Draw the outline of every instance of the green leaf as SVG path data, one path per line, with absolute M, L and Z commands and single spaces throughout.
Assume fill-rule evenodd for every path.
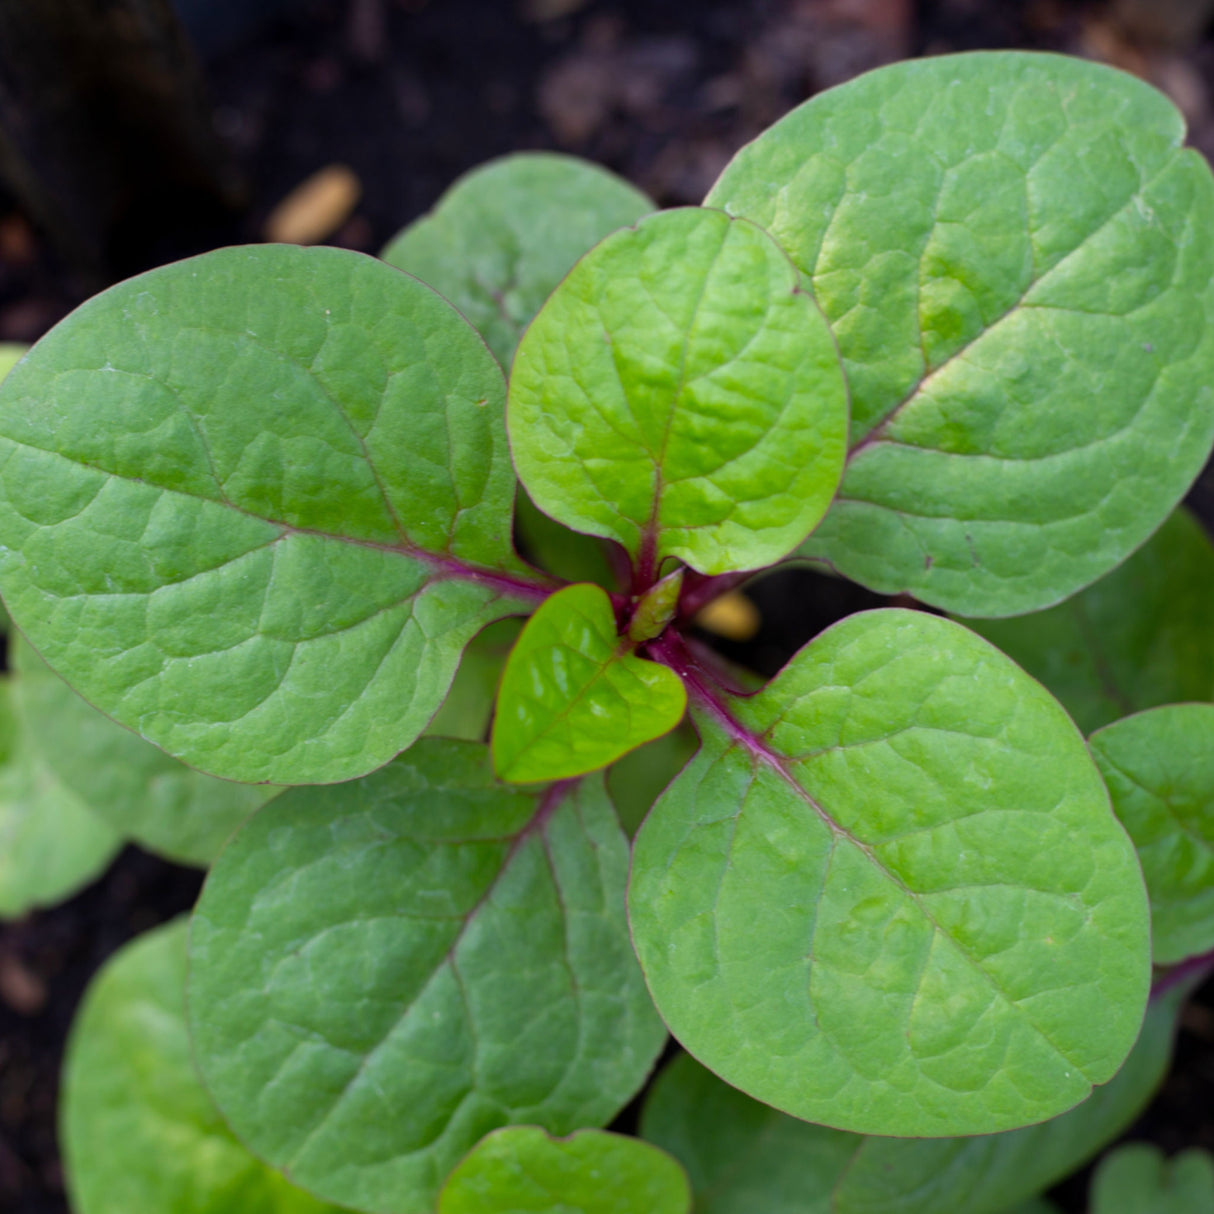
M 1196 517 L 1182 507 L 1125 563 L 1087 589 L 1052 609 L 1008 620 L 963 621 L 1043 682 L 1060 700 L 1085 734 L 1130 713 L 1172 702 L 1214 699 L 1214 631 L 1210 627 L 1210 604 L 1214 599 L 1214 546 Z
M 338 1214 L 336 1208 L 316 1201 L 255 1159 L 234 1139 L 200 1083 L 193 1066 L 185 1022 L 186 922 L 181 920 L 136 939 L 111 958 L 89 988 L 69 1039 L 61 1098 L 61 1141 L 73 1211 L 83 1214 Z
M 628 638 L 635 642 L 642 643 L 658 638 L 675 617 L 683 585 L 684 571 L 680 566 L 649 588 L 637 601 L 631 615 L 628 628 Z
M 1003 616 L 1047 607 L 1095 580 L 1125 558 L 1159 526 L 1200 470 L 1214 441 L 1214 330 L 1205 320 L 1214 307 L 1214 183 L 1204 159 L 1183 147 L 1183 117 L 1164 96 L 1131 76 L 1077 58 L 988 52 L 898 63 L 816 96 L 740 151 L 706 201 L 765 226 L 805 274 L 839 344 L 852 394 L 851 454 L 838 501 L 803 552 L 882 593 L 904 592 L 961 614 Z
M 1181 996 L 1178 991 L 1151 1002 L 1140 1038 L 1118 1075 L 1070 1112 L 1038 1125 L 993 1135 L 936 1139 L 887 1138 L 849 1134 L 798 1120 L 752 1100 L 722 1082 L 685 1054 L 664 1068 L 650 1092 L 641 1119 L 640 1133 L 678 1158 L 688 1170 L 694 1190 L 696 1214 L 992 1214 L 999 1214 L 1069 1174 L 1125 1130 L 1148 1102 L 1168 1068 Z
M 10 343 L 0 343 L 0 380 L 6 377 L 13 368 L 27 352 L 28 346 Z
M 592 582 L 611 592 L 621 589 L 609 555 L 607 541 L 573 531 L 545 515 L 537 508 L 520 486 L 516 500 L 516 531 L 524 556 L 541 569 L 569 583 Z
M 600 166 L 570 156 L 548 153 L 523 153 L 488 162 L 461 178 L 442 196 L 434 210 L 402 231 L 385 249 L 383 259 L 427 282 L 455 305 L 480 332 L 502 365 L 508 369 L 521 333 L 580 256 L 609 233 L 654 210 L 652 200 Z
M 438 1214 L 599 1214 L 691 1214 L 691 1193 L 687 1178 L 680 1165 L 663 1152 L 636 1139 L 592 1129 L 556 1141 L 535 1127 L 501 1129 L 487 1136 L 454 1170 L 442 1191 Z
M 883 609 L 853 616 L 814 639 L 762 692 L 746 698 L 715 693 L 686 671 L 702 750 L 650 812 L 635 841 L 630 897 L 632 936 L 656 1004 L 675 1037 L 722 1078 L 768 1104 L 808 1120 L 860 1132 L 924 1136 L 990 1133 L 1037 1121 L 1069 1109 L 1117 1071 L 1138 1033 L 1149 982 L 1149 923 L 1141 870 L 1084 743 L 1057 701 L 1004 656 L 960 625 L 921 613 Z
M 538 792 L 494 784 L 486 746 L 425 738 L 373 776 L 341 786 L 290 790 L 259 811 L 225 849 L 208 878 L 192 924 L 189 1002 L 194 1047 L 205 1081 L 234 1130 L 254 1151 L 324 1198 L 382 1214 L 429 1214 L 449 1169 L 486 1133 L 507 1124 L 536 1124 L 558 1135 L 609 1122 L 641 1085 L 666 1038 L 631 951 L 623 909 L 629 850 L 599 779 Z
M 643 582 L 651 581 L 665 558 L 676 557 L 707 574 L 762 567 L 787 554 L 821 519 L 839 482 L 846 439 L 847 395 L 831 335 L 788 260 L 761 230 L 718 212 L 687 208 L 654 215 L 602 242 L 575 267 L 538 314 L 520 345 L 511 378 L 507 422 L 519 476 L 540 510 L 578 530 L 620 541 L 639 564 Z
M 34 909 L 54 905 L 90 882 L 106 868 L 122 843 L 118 834 L 60 779 L 55 767 L 46 761 L 36 739 L 42 723 L 30 717 L 26 680 L 21 675 L 0 678 L 0 918 L 16 917 Z
M 510 619 L 491 624 L 467 646 L 450 690 L 441 708 L 425 731 L 426 735 L 478 741 L 484 741 L 487 737 L 500 677 L 509 653 L 521 630 L 522 621 Z
M 1198 1149 L 1185 1151 L 1166 1161 L 1160 1148 L 1144 1143 L 1131 1143 L 1113 1152 L 1102 1161 L 1093 1178 L 1092 1191 L 1092 1214 L 1214 1214 L 1214 1160 L 1208 1152 Z
M 256 809 L 281 790 L 280 786 L 235 784 L 194 771 L 94 709 L 67 686 L 20 636 L 11 637 L 9 656 L 20 680 L 22 704 L 29 723 L 30 745 L 65 788 L 122 837 L 176 861 L 205 867 L 212 861 L 233 831 Z
M 1091 749 L 1108 786 L 1115 811 L 1135 843 L 1147 883 L 1151 906 L 1153 954 L 1155 964 L 1170 964 L 1214 948 L 1214 704 L 1187 704 L 1162 707 L 1130 716 L 1091 735 Z
M 618 636 L 611 601 L 599 586 L 570 586 L 551 596 L 528 621 L 507 662 L 502 678 L 492 736 L 494 768 L 503 779 L 519 783 L 567 778 L 602 768 L 635 748 L 674 729 L 682 718 L 688 701 L 681 680 L 669 667 L 637 657 L 630 642 Z
M 610 767 L 606 776 L 606 785 L 626 833 L 632 837 L 656 800 L 697 750 L 696 732 L 686 717 L 677 729 L 625 756 Z
M 74 312 L 35 347 L 0 388 L 0 585 L 14 619 L 50 665 L 93 704 L 195 768 L 232 779 L 286 783 L 341 780 L 374 769 L 414 740 L 442 702 L 465 643 L 487 623 L 543 595 L 514 570 L 509 528 L 514 484 L 501 418 L 501 372 L 471 328 L 428 287 L 378 261 L 342 250 L 263 246 L 223 250 L 158 269 L 109 290 Z

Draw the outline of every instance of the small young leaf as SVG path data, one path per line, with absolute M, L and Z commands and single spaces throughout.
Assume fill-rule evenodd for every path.
M 642 595 L 633 610 L 628 629 L 629 640 L 640 643 L 659 637 L 675 616 L 684 579 L 684 570 L 680 567 L 663 578 Z
M 316 1201 L 250 1155 L 233 1137 L 196 1076 L 185 1024 L 186 922 L 181 920 L 136 939 L 112 958 L 93 981 L 73 1027 L 66 1056 L 61 1102 L 61 1137 L 67 1184 L 75 1214 L 341 1214 L 336 1208 Z
M 1184 1151 L 1167 1162 L 1158 1147 L 1144 1143 L 1131 1143 L 1113 1152 L 1102 1161 L 1093 1178 L 1092 1191 L 1092 1214 L 1214 1214 L 1214 1159 L 1205 1150 L 1195 1149 Z
M 1004 651 L 1057 696 L 1085 734 L 1130 713 L 1169 703 L 1214 699 L 1214 630 L 1210 626 L 1210 605 L 1214 600 L 1214 545 L 1197 519 L 1183 506 L 1125 563 L 1087 589 L 1047 611 L 1011 619 L 962 621 Z
M 618 177 L 596 165 L 570 156 L 548 153 L 527 153 L 508 156 L 482 165 L 460 179 L 441 198 L 433 211 L 399 233 L 383 252 L 385 261 L 422 279 L 451 301 L 480 332 L 503 367 L 508 368 L 523 330 L 580 256 L 612 231 L 631 224 L 655 209 L 651 200 Z
M 1109 788 L 1115 810 L 1136 845 L 1151 901 L 1153 956 L 1156 964 L 1170 964 L 1214 948 L 1214 704 L 1183 704 L 1157 708 L 1125 718 L 1091 735 L 1091 749 Z
M 22 703 L 29 723 L 30 744 L 67 789 L 117 833 L 147 849 L 184 864 L 209 865 L 234 830 L 260 806 L 281 790 L 280 786 L 238 784 L 210 777 L 185 766 L 90 706 L 58 677 L 19 634 L 10 638 L 9 657 L 20 683 Z
M 681 1166 L 667 1154 L 634 1138 L 590 1129 L 556 1140 L 537 1127 L 515 1127 L 495 1131 L 482 1140 L 451 1174 L 442 1192 L 437 1214 L 598 1214 L 691 1214 L 691 1193 L 687 1177 Z
M 507 423 L 519 476 L 541 510 L 576 529 L 620 541 L 650 580 L 666 557 L 677 557 L 703 573 L 759 568 L 784 555 L 807 535 L 827 509 L 841 474 L 847 427 L 846 389 L 830 333 L 787 258 L 758 228 L 715 211 L 688 208 L 660 213 L 608 238 L 578 263 L 537 316 L 519 347 L 511 379 Z
M 517 612 L 543 594 L 514 571 L 509 525 L 514 485 L 501 415 L 502 374 L 473 329 L 428 287 L 376 260 L 343 250 L 265 246 L 222 250 L 149 272 L 88 301 L 40 342 L 0 386 L 0 584 L 13 617 L 47 661 L 93 704 L 192 766 L 226 778 L 285 783 L 341 780 L 372 770 L 413 741 L 440 705 L 466 642 L 490 620 Z
M 1007 1130 L 1063 1112 L 1116 1073 L 1138 1034 L 1150 978 L 1149 929 L 1145 889 L 1132 845 L 1109 809 L 1107 792 L 1083 741 L 1056 700 L 993 647 L 955 623 L 917 612 L 884 609 L 853 616 L 814 639 L 760 694 L 722 698 L 687 673 L 703 749 L 653 808 L 636 838 L 630 894 L 632 936 L 657 1006 L 676 1038 L 724 1079 L 768 1104 L 809 1120 L 859 1132 L 937 1136 Z
M 492 737 L 493 762 L 500 777 L 518 783 L 567 778 L 602 768 L 635 748 L 674 729 L 686 709 L 686 693 L 679 677 L 669 667 L 637 657 L 628 641 L 618 636 L 610 598 L 599 586 L 581 585 L 567 588 L 551 596 L 528 621 L 507 662 L 502 679 Z
M 688 1056 L 679 1056 L 663 1070 L 648 1096 L 641 1119 L 640 1134 L 670 1152 L 687 1167 L 694 1189 L 696 1214 L 976 1214 L 1000 1214 L 1067 1175 L 1124 1131 L 1147 1103 L 1167 1070 L 1180 1000 L 1178 992 L 1152 1001 L 1138 1042 L 1118 1074 L 1069 1113 L 1037 1125 L 993 1135 L 937 1139 L 912 1139 L 854 1135 L 807 1123 L 778 1112 L 729 1087 Z
M 510 651 L 522 628 L 521 620 L 509 619 L 491 624 L 467 646 L 451 688 L 442 706 L 425 731 L 425 736 L 444 737 L 476 741 L 486 741 L 501 674 Z
M 1198 473 L 1214 441 L 1214 329 L 1205 320 L 1214 308 L 1214 181 L 1201 155 L 1183 148 L 1184 119 L 1166 97 L 1131 76 L 1079 59 L 1019 53 L 981 53 L 910 61 L 879 70 L 811 99 L 738 153 L 706 200 L 766 227 L 807 276 L 840 346 L 852 394 L 851 456 L 837 503 L 803 551 L 877 591 L 903 592 L 965 615 L 1000 616 L 1036 610 L 1060 601 L 1118 564 L 1157 528 Z
M 376 774 L 342 786 L 290 790 L 256 813 L 219 857 L 200 898 L 191 933 L 190 1018 L 195 1050 L 204 1079 L 236 1133 L 260 1156 L 287 1170 L 295 1182 L 328 1199 L 382 1214 L 431 1214 L 441 1182 L 458 1160 L 486 1133 L 507 1124 L 537 1124 L 556 1134 L 607 1123 L 638 1089 L 666 1039 L 630 948 L 624 912 L 628 849 L 599 778 L 542 792 L 494 784 L 486 746 L 425 738 Z

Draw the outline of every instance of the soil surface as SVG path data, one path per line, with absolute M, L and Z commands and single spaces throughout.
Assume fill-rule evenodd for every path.
M 325 166 L 348 165 L 362 189 L 357 207 L 336 216 L 325 242 L 375 252 L 405 223 L 427 210 L 457 175 L 490 157 L 520 149 L 557 148 L 598 160 L 629 178 L 666 206 L 698 202 L 734 150 L 802 99 L 869 68 L 904 57 L 963 49 L 1010 47 L 1058 50 L 1100 58 L 1141 74 L 1169 92 L 1190 119 L 1193 144 L 1214 154 L 1214 39 L 1193 13 L 1214 4 L 1129 0 L 1110 2 L 943 0 L 539 0 L 348 0 L 284 6 L 273 0 L 215 6 L 216 20 L 207 25 L 207 5 L 189 0 L 187 12 L 201 47 L 218 129 L 246 183 L 247 206 L 221 225 L 171 213 L 122 235 L 113 271 L 120 276 L 222 243 L 261 240 L 274 208 L 292 189 Z M 55 1137 L 56 1092 L 63 1045 L 78 998 L 97 967 L 128 938 L 190 909 L 202 876 L 129 848 L 102 879 L 63 906 L 0 927 L 0 1209 L 8 1214 L 67 1214 Z M 54 255 L 31 220 L 0 194 L 0 341 L 32 341 L 87 295 L 86 279 Z M 1171 1152 L 1193 1145 L 1214 1148 L 1214 981 L 1199 992 L 1186 1012 L 1172 1076 L 1131 1136 L 1149 1138 Z M 754 593 L 765 619 L 760 639 L 729 654 L 770 673 L 799 645 L 839 617 L 883 600 L 858 588 L 801 572 L 766 580 Z M 1189 500 L 1214 531 L 1214 470 L 1207 468 Z M 1064 1210 L 1083 1211 L 1087 1179 L 1080 1175 L 1055 1193 Z

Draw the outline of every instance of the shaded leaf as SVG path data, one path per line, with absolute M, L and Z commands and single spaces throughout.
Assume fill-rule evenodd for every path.
M 606 541 L 573 531 L 545 515 L 534 505 L 520 485 L 516 501 L 515 529 L 525 556 L 539 568 L 570 583 L 593 583 L 613 592 L 620 589 L 619 580 L 612 566 Z
M 606 773 L 606 786 L 626 833 L 633 836 L 653 804 L 695 752 L 697 748 L 697 737 L 689 719 L 685 719 L 675 730 L 633 751 L 613 764 Z
M 651 581 L 665 558 L 676 557 L 704 573 L 759 568 L 781 557 L 804 538 L 822 516 L 839 481 L 846 438 L 846 391 L 830 333 L 787 259 L 761 230 L 715 211 L 688 208 L 660 213 L 606 239 L 579 262 L 541 310 L 520 345 L 511 378 L 507 422 L 519 477 L 541 511 L 578 530 L 620 541 L 640 567 L 642 583 Z
M 1117 1149 L 1102 1161 L 1093 1178 L 1092 1191 L 1092 1214 L 1214 1214 L 1214 1160 L 1207 1151 L 1196 1149 L 1185 1151 L 1166 1161 L 1158 1147 L 1144 1143 L 1132 1143 Z
M 599 779 L 540 792 L 494 784 L 486 746 L 425 738 L 404 755 L 366 779 L 336 787 L 289 790 L 257 813 L 224 851 L 208 878 L 194 918 L 191 936 L 190 1017 L 195 1051 L 205 1080 L 236 1133 L 258 1154 L 288 1171 L 297 1183 L 326 1198 L 382 1214 L 430 1214 L 442 1181 L 457 1161 L 489 1131 L 507 1124 L 535 1124 L 559 1134 L 608 1122 L 638 1089 L 666 1039 L 629 945 L 623 902 L 629 851 Z
M 599 586 L 582 585 L 565 588 L 550 597 L 528 621 L 508 660 L 502 677 L 492 739 L 494 768 L 502 778 L 519 783 L 567 778 L 602 768 L 635 748 L 673 729 L 683 717 L 687 701 L 681 680 L 669 667 L 637 657 L 630 642 L 618 635 L 611 600 Z
M 1006 1130 L 1066 1111 L 1116 1072 L 1136 1038 L 1147 993 L 1150 963 L 1146 897 L 1134 850 L 1109 808 L 1106 790 L 1082 739 L 1056 700 L 993 647 L 955 623 L 917 612 L 885 610 L 854 615 L 816 638 L 760 693 L 746 698 L 711 692 L 694 671 L 685 671 L 702 750 L 650 812 L 635 841 L 630 897 L 632 935 L 656 1005 L 677 1039 L 721 1077 L 764 1102 L 808 1120 L 861 1132 L 937 1136 Z
M 565 1139 L 554 1139 L 535 1127 L 516 1127 L 496 1131 L 481 1141 L 453 1172 L 442 1191 L 438 1214 L 609 1214 L 691 1214 L 691 1194 L 686 1174 L 677 1162 L 660 1150 L 630 1137 L 593 1130 L 580 1131 Z
M 965 615 L 1002 616 L 1047 607 L 1097 579 L 1141 544 L 1172 510 L 1204 463 L 1214 438 L 1214 331 L 1205 320 L 1214 307 L 1214 186 L 1205 160 L 1183 146 L 1183 118 L 1166 97 L 1131 76 L 1079 59 L 1020 53 L 980 53 L 911 61 L 878 70 L 809 100 L 740 151 L 706 200 L 767 228 L 805 274 L 839 344 L 852 394 L 851 454 L 839 499 L 803 551 L 879 592 L 903 592 Z
M 522 628 L 522 621 L 511 619 L 492 623 L 467 646 L 454 680 L 441 708 L 425 731 L 426 735 L 478 741 L 484 741 L 487 736 L 500 677 L 508 655 Z
M 502 374 L 473 330 L 429 288 L 374 259 L 341 250 L 266 246 L 223 250 L 155 270 L 106 291 L 74 312 L 35 347 L 0 388 L 0 584 L 13 617 L 46 660 L 92 703 L 190 765 L 227 778 L 288 783 L 340 780 L 377 767 L 413 740 L 441 704 L 465 643 L 491 619 L 520 611 L 543 594 L 519 573 L 509 541 L 513 477 L 501 419 Z

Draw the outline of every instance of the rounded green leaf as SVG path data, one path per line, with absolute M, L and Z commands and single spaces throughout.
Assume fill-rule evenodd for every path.
M 238 784 L 210 777 L 185 766 L 90 706 L 57 676 L 20 635 L 10 638 L 9 658 L 17 673 L 32 746 L 67 789 L 120 836 L 178 862 L 205 867 L 213 860 L 230 835 L 255 810 L 282 789 L 278 786 Z
M 875 590 L 899 591 L 966 615 L 1003 616 L 1047 607 L 1095 580 L 1140 545 L 1169 513 L 1202 467 L 1214 438 L 1214 222 L 1214 180 L 1199 154 L 1183 148 L 1184 120 L 1166 97 L 1131 76 L 1080 59 L 1009 52 L 938 57 L 889 66 L 811 99 L 739 152 L 706 201 L 766 227 L 807 277 L 838 342 L 852 395 L 851 452 L 839 499 L 803 551 Z
M 691 1193 L 686 1174 L 677 1162 L 663 1152 L 637 1139 L 595 1130 L 580 1131 L 565 1139 L 554 1139 L 534 1126 L 498 1130 L 483 1139 L 452 1173 L 442 1192 L 437 1214 L 593 1214 L 691 1214 Z
M 1108 786 L 1115 811 L 1135 843 L 1146 880 L 1151 906 L 1154 963 L 1170 964 L 1214 948 L 1214 704 L 1185 704 L 1162 707 L 1130 716 L 1091 735 L 1091 749 Z
M 629 899 L 634 942 L 657 1006 L 676 1038 L 722 1078 L 768 1104 L 808 1120 L 859 1132 L 923 1136 L 990 1133 L 1037 1121 L 1069 1109 L 1116 1072 L 1137 1037 L 1148 989 L 1150 961 L 1146 896 L 1133 847 L 1112 813 L 1100 774 L 1068 716 L 1044 689 L 986 642 L 953 622 L 916 612 L 884 610 L 855 615 L 814 639 L 761 693 L 748 697 L 717 697 L 696 682 L 689 687 L 703 748 L 649 814 L 636 839 Z
M 465 643 L 491 619 L 517 611 L 537 589 L 511 573 L 510 518 L 514 485 L 501 415 L 502 373 L 474 331 L 432 289 L 376 260 L 342 250 L 265 246 L 224 250 L 161 268 L 110 289 L 76 310 L 33 349 L 0 387 L 0 585 L 13 618 L 50 665 L 96 706 L 197 769 L 233 779 L 287 783 L 340 780 L 377 767 L 412 741 L 441 704 Z
M 1180 999 L 1178 992 L 1152 1002 L 1137 1044 L 1118 1074 L 1069 1113 L 1037 1125 L 992 1135 L 933 1139 L 913 1139 L 855 1135 L 798 1120 L 748 1098 L 683 1054 L 661 1071 L 642 1112 L 641 1135 L 673 1154 L 688 1170 L 694 1190 L 696 1214 L 981 1214 L 1004 1214 L 1011 1206 L 1063 1178 L 1124 1131 L 1146 1105 L 1168 1068 Z
M 784 555 L 807 535 L 827 509 L 841 474 L 847 427 L 846 389 L 830 333 L 788 260 L 758 228 L 715 211 L 688 208 L 658 214 L 606 239 L 578 263 L 537 316 L 519 347 L 511 379 L 507 423 L 519 476 L 540 510 L 576 529 L 622 542 L 648 579 L 669 556 L 709 573 L 763 567 Z
M 558 592 L 545 601 L 528 622 L 505 664 L 491 738 L 494 767 L 501 778 L 519 783 L 568 778 L 602 768 L 628 752 L 676 728 L 686 709 L 686 693 L 679 676 L 666 666 L 635 656 L 634 646 L 617 634 L 613 607 L 605 591 L 594 585 L 577 585 Z
M 1067 601 L 1045 611 L 1007 620 L 963 620 L 1042 681 L 1059 699 L 1085 734 L 1130 713 L 1172 702 L 1214 700 L 1214 630 L 1210 625 L 1210 605 L 1214 600 L 1214 545 L 1197 519 L 1184 507 L 1176 511 L 1147 543 L 1117 569 Z
M 192 1062 L 185 1020 L 186 922 L 182 920 L 137 938 L 112 958 L 91 984 L 70 1035 L 63 1078 L 60 1119 L 67 1184 L 75 1214 L 336 1214 L 337 1208 L 319 1203 L 256 1160 L 232 1136 L 199 1081 Z
M 195 1050 L 205 1081 L 234 1130 L 253 1150 L 319 1196 L 381 1214 L 431 1214 L 439 1187 L 454 1164 L 489 1131 L 508 1124 L 536 1124 L 559 1134 L 608 1122 L 640 1086 L 666 1038 L 629 945 L 624 909 L 628 847 L 599 779 L 539 792 L 494 784 L 486 746 L 425 738 L 404 755 L 366 779 L 336 787 L 288 790 L 256 814 L 219 857 L 201 896 L 191 932 L 190 1018 Z
M 655 209 L 651 200 L 623 180 L 599 166 L 572 156 L 542 152 L 510 155 L 479 166 L 452 185 L 430 213 L 406 227 L 383 251 L 385 261 L 422 279 L 451 301 L 475 326 L 503 366 L 508 368 L 522 332 L 578 258 L 609 233 L 631 224 Z
M 1092 1214 L 1214 1214 L 1214 1157 L 1204 1150 L 1190 1149 L 1166 1161 L 1160 1148 L 1144 1143 L 1131 1143 L 1113 1152 L 1102 1161 L 1092 1180 Z

